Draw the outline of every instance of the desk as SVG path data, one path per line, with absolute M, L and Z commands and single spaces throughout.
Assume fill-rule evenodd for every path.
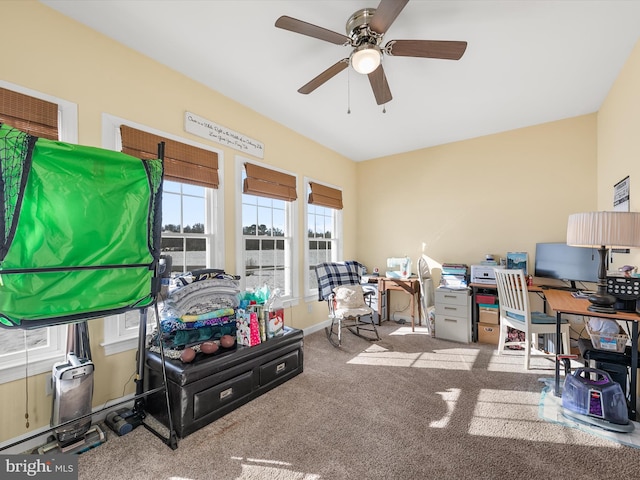
M 420 298 L 421 292 L 420 281 L 416 278 L 400 279 L 385 277 L 378 278 L 378 288 L 379 296 L 386 295 L 388 291 L 393 290 L 403 291 L 410 295 L 411 321 L 412 332 L 415 331 L 415 313 L 417 304 L 418 316 L 418 320 L 420 327 L 422 318 L 421 311 L 421 303 Z M 378 301 L 378 310 L 381 320 L 384 318 L 390 319 L 389 312 L 389 298 L 387 295 L 386 302 Z M 383 307 L 386 311 L 382 312 Z
M 594 317 L 608 318 L 627 322 L 631 322 L 631 357 L 630 380 L 630 402 L 629 419 L 636 420 L 637 380 L 638 350 L 638 324 L 640 321 L 640 317 L 637 313 L 618 312 L 611 314 L 592 312 L 588 310 L 590 303 L 587 299 L 578 299 L 573 297 L 570 292 L 561 290 L 547 289 L 544 294 L 550 308 L 556 312 L 556 338 L 560 338 L 560 327 L 562 314 L 571 314 Z M 555 372 L 555 395 L 558 396 L 560 389 L 559 381 L 560 365 L 556 357 Z

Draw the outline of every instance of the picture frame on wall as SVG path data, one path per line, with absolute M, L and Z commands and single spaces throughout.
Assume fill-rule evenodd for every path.
M 506 269 L 522 269 L 525 275 L 529 274 L 528 273 L 528 252 L 507 252 L 506 257 Z
M 613 211 L 629 212 L 630 210 L 630 177 L 628 175 L 614 185 Z M 610 253 L 630 253 L 630 248 L 612 248 Z

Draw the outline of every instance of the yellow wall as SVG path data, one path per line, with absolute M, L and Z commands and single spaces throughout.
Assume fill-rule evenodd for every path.
M 489 253 L 503 258 L 508 251 L 526 251 L 533 262 L 536 242 L 565 241 L 568 213 L 596 208 L 596 113 L 564 120 L 359 163 L 357 174 L 360 210 L 358 217 L 358 255 L 364 264 L 384 270 L 387 257 L 408 255 L 415 260 L 423 253 L 432 259 L 431 266 L 437 276 L 440 263 L 479 263 Z
M 640 212 L 640 41 L 635 47 L 608 95 L 598 114 L 598 140 L 597 205 L 599 210 L 611 210 L 613 203 L 613 186 L 628 175 L 630 179 L 630 211 Z M 640 265 L 640 249 L 633 249 L 631 253 L 614 255 L 614 268 L 625 264 Z

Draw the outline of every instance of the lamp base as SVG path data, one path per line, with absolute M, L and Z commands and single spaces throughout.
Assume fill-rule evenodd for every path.
M 598 313 L 603 313 L 614 314 L 617 312 L 613 306 L 615 304 L 616 298 L 612 295 L 606 293 L 600 293 L 599 291 L 587 297 L 591 305 L 587 309 L 587 310 Z
M 600 313 L 615 314 L 616 310 L 612 307 L 608 306 L 604 306 L 592 304 L 586 309 L 593 312 Z

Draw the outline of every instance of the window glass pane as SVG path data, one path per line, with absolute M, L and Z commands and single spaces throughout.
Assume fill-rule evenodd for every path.
M 270 198 L 258 196 L 256 196 L 258 206 L 265 206 L 271 208 L 273 204 L 273 200 Z
M 271 231 L 273 223 L 272 220 L 272 209 L 264 207 L 258 207 L 258 230 L 257 234 L 262 236 L 263 235 L 271 235 Z
M 180 226 L 181 222 L 180 213 L 180 204 L 181 196 L 178 194 L 168 193 L 167 191 L 163 191 L 162 200 L 162 220 L 163 224 L 162 229 L 163 232 L 180 232 Z
M 332 238 L 334 237 L 333 232 L 333 222 L 331 217 L 325 217 L 324 228 L 325 235 L 323 236 L 326 238 Z
M 318 288 L 317 279 L 317 277 L 314 266 L 310 266 L 309 277 L 309 287 L 311 290 L 316 289 Z
M 185 184 L 181 184 L 182 186 L 182 193 L 186 195 L 190 195 L 195 196 L 204 197 L 205 191 L 205 187 L 201 186 L 194 185 L 183 183 Z
M 243 194 L 242 199 L 242 203 L 248 205 L 254 205 L 254 206 L 258 204 L 258 199 L 259 197 L 253 195 Z
M 171 192 L 176 193 L 180 193 L 180 185 L 179 183 L 166 180 L 164 180 L 163 183 L 163 193 Z
M 272 236 L 285 236 L 285 211 L 280 209 L 275 209 L 273 212 L 273 231 Z
M 206 268 L 206 240 L 203 238 L 186 238 L 186 271 L 192 271 Z
M 0 328 L 0 345 L 2 345 L 2 351 L 0 357 L 25 351 L 25 332 L 26 334 L 26 346 L 29 351 L 40 348 L 45 348 L 49 346 L 49 328 L 45 328 L 30 330 L 17 329 L 13 330 Z
M 257 209 L 255 206 L 243 204 L 242 208 L 242 212 L 243 220 L 242 218 L 243 232 L 244 235 L 257 235 L 256 229 L 257 221 Z
M 184 250 L 184 238 L 176 237 L 166 238 L 168 237 L 161 237 L 161 250 L 172 257 L 172 271 L 184 272 L 187 271 L 186 269 Z
M 183 229 L 184 233 L 204 233 L 205 215 L 205 201 L 204 197 L 194 197 L 184 196 L 183 199 Z
M 168 252 L 183 251 L 183 238 L 173 238 L 163 237 L 161 240 L 161 250 L 164 252 Z M 173 257 L 175 261 L 175 257 L 171 256 Z

